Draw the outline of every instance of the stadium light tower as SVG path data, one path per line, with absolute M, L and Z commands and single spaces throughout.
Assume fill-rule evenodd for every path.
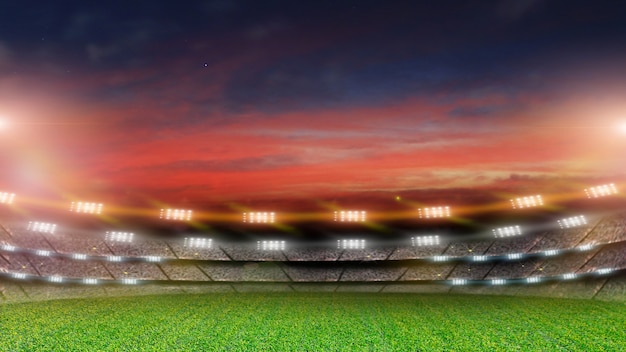
M 365 240 L 363 239 L 345 239 L 343 240 L 338 240 L 337 243 L 337 248 L 340 249 L 346 250 L 347 249 L 364 249 L 365 247 Z
M 192 216 L 192 210 L 178 209 L 161 209 L 160 214 L 160 218 L 162 219 L 169 220 L 173 220 L 190 221 Z
M 450 207 L 448 206 L 437 206 L 435 207 L 431 207 L 418 209 L 418 213 L 420 218 L 439 218 L 450 217 Z
M 576 216 L 563 219 L 557 221 L 561 229 L 582 226 L 587 224 L 587 220 L 586 219 L 583 215 L 578 215 L 580 216 Z
M 285 241 L 271 240 L 267 241 L 265 240 L 263 241 L 257 241 L 257 250 L 268 251 L 284 251 L 285 249 Z
M 212 239 L 208 238 L 197 238 L 189 237 L 184 239 L 184 247 L 193 248 L 208 249 L 212 248 Z
M 105 241 L 110 242 L 120 242 L 129 243 L 133 241 L 134 233 L 127 232 L 111 231 L 107 231 L 105 235 Z
M 97 214 L 101 214 L 103 206 L 103 204 L 101 203 L 78 202 L 72 202 L 69 210 L 72 212 L 80 213 Z
M 533 196 L 528 196 L 511 199 L 510 201 L 512 205 L 513 209 L 520 209 L 540 206 L 544 204 L 541 195 L 537 195 Z
M 0 192 L 0 203 L 5 204 L 12 204 L 15 197 L 15 194 L 7 192 Z
M 275 221 L 275 213 L 273 212 L 250 212 L 246 213 L 243 213 L 243 222 L 248 223 L 274 223 Z
M 41 222 L 32 221 L 28 223 L 27 230 L 29 230 L 35 232 L 47 233 L 52 234 L 54 233 L 57 226 L 56 224 Z
M 411 237 L 411 240 L 412 246 L 416 247 L 431 246 L 439 245 L 440 243 L 440 237 L 437 235 L 429 235 L 427 236 L 421 236 Z
M 612 184 L 607 184 L 588 188 L 584 190 L 588 198 L 597 198 L 611 195 L 619 193 L 618 192 L 618 191 L 615 185 L 616 184 L 610 183 Z
M 511 226 L 493 229 L 492 231 L 493 233 L 495 238 L 504 238 L 509 237 L 518 236 L 522 234 L 520 226 L 516 225 L 515 226 Z
M 349 210 L 351 211 L 334 211 L 334 221 L 345 222 L 365 222 L 367 217 L 367 211 Z

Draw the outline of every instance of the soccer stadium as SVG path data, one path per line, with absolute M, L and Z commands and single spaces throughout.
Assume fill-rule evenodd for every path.
M 451 305 L 466 304 L 475 298 L 478 305 L 522 303 L 530 309 L 545 304 L 563 314 L 562 305 L 592 306 L 598 304 L 615 312 L 623 322 L 626 297 L 626 205 L 614 184 L 599 186 L 597 194 L 585 197 L 589 204 L 576 203 L 577 216 L 561 209 L 555 214 L 544 208 L 521 214 L 515 205 L 496 218 L 523 221 L 521 225 L 503 226 L 493 223 L 491 231 L 471 233 L 445 224 L 453 211 L 448 206 L 436 226 L 441 235 L 432 233 L 432 225 L 413 223 L 414 231 L 402 230 L 398 224 L 380 223 L 374 229 L 395 226 L 396 233 L 381 240 L 380 232 L 367 226 L 366 211 L 333 212 L 331 221 L 323 230 L 329 240 L 302 241 L 278 227 L 271 229 L 248 229 L 248 234 L 257 232 L 259 240 L 251 241 L 247 236 L 228 234 L 229 242 L 217 230 L 197 232 L 192 225 L 184 228 L 160 225 L 159 230 L 142 234 L 124 231 L 101 231 L 107 224 L 101 217 L 107 207 L 87 206 L 89 216 L 97 217 L 85 223 L 83 214 L 56 214 L 53 222 L 33 221 L 31 213 L 19 206 L 19 196 L 5 192 L 1 218 L 0 274 L 2 279 L 1 302 L 17 309 L 32 305 L 35 311 L 47 306 L 45 302 L 54 301 L 62 312 L 77 304 L 95 305 L 97 310 L 112 304 L 147 304 L 186 301 L 194 306 L 217 300 L 229 305 L 233 315 L 244 305 L 268 304 L 281 306 L 281 314 L 298 316 L 296 305 L 310 305 L 314 315 L 318 303 L 323 310 L 326 300 L 356 308 L 352 304 L 403 305 L 416 300 L 424 304 Z M 528 342 L 514 333 L 494 345 L 481 345 L 480 341 L 444 344 L 453 348 L 511 347 Z M 565 347 L 602 346 L 615 349 L 625 330 L 619 328 L 615 336 L 599 342 L 586 335 L 582 341 L 556 345 Z M 236 342 L 231 338 L 219 341 L 236 349 L 275 348 L 275 340 Z M 293 343 L 290 336 L 280 340 L 290 348 L 339 348 L 328 340 L 318 345 L 309 340 Z M 270 226 L 280 214 L 244 213 L 242 223 L 262 223 Z M 174 222 L 192 223 L 190 210 L 156 210 L 154 214 L 181 214 Z M 381 337 L 374 342 L 384 349 L 398 349 L 396 337 Z M 61 337 L 45 337 L 15 339 L 21 349 L 39 340 L 56 341 Z M 415 210 L 416 221 L 424 221 L 419 214 L 443 214 L 437 206 L 432 210 Z M 361 222 L 360 226 L 341 228 L 331 225 L 340 220 Z M 435 348 L 437 341 L 420 341 L 416 346 Z M 165 349 L 174 348 L 166 334 L 162 341 Z M 216 346 L 200 337 L 196 346 Z M 125 349 L 129 342 L 117 341 L 114 346 Z M 293 223 L 288 228 L 308 227 L 312 225 Z M 131 331 L 135 313 L 129 308 Z M 531 348 L 551 345 L 535 341 Z M 161 320 L 173 313 L 164 308 Z M 71 203 L 68 213 L 76 212 L 76 203 Z M 195 334 L 187 332 L 184 338 L 191 338 Z M 584 192 L 596 192 L 595 187 Z
M 221 0 L 85 2 L 80 1 L 0 2 L 0 332 L 0 351 L 623 351 L 626 344 L 626 219 L 626 3 L 614 1 L 543 0 L 427 1 L 386 0 L 286 1 Z

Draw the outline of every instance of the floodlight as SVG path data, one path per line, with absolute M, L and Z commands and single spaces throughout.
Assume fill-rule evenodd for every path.
M 13 200 L 14 200 L 15 194 L 6 192 L 0 192 L 0 203 L 3 204 L 12 204 Z
M 48 281 L 55 283 L 61 283 L 63 282 L 63 278 L 59 276 L 52 276 L 48 278 Z
M 614 269 L 610 268 L 600 268 L 602 269 L 597 269 L 595 272 L 599 275 L 605 275 L 610 273 L 614 271 Z
M 120 256 L 108 256 L 107 259 L 108 261 L 115 262 L 121 262 L 123 258 Z
M 202 238 L 185 238 L 184 241 L 184 247 L 194 248 L 207 249 L 213 248 L 212 247 L 212 239 Z
M 430 207 L 418 209 L 418 213 L 420 218 L 439 218 L 450 217 L 450 210 L 449 206 L 437 206 L 435 207 Z
M 103 206 L 103 204 L 101 203 L 85 202 L 72 202 L 69 210 L 72 212 L 80 213 L 97 214 L 101 214 Z
M 365 240 L 363 239 L 345 239 L 343 240 L 338 240 L 337 243 L 337 248 L 340 249 L 364 249 L 365 247 Z
M 511 260 L 515 260 L 520 259 L 524 256 L 523 255 L 522 253 L 511 253 L 507 255 L 507 259 Z
M 444 262 L 448 260 L 449 258 L 449 256 L 434 256 L 433 259 L 435 262 Z
M 173 220 L 190 221 L 192 216 L 192 210 L 176 209 L 161 209 L 160 214 L 160 218 L 162 219 L 169 220 Z
M 45 250 L 36 250 L 35 254 L 39 256 L 50 256 L 52 252 Z
M 612 182 L 611 184 L 607 184 L 588 188 L 584 190 L 588 198 L 595 198 L 607 196 L 615 194 L 619 193 L 618 192 L 616 187 Z
M 266 240 L 262 241 L 257 241 L 257 250 L 270 251 L 280 251 L 285 250 L 285 241 L 281 241 Z
M 129 243 L 132 242 L 134 234 L 133 233 L 125 232 L 108 231 L 107 233 L 106 231 L 105 241 L 118 242 L 125 242 Z
M 413 247 L 430 246 L 439 245 L 440 243 L 440 237 L 437 235 L 430 235 L 428 236 L 411 237 L 411 242 Z
M 1 246 L 2 250 L 8 251 L 12 251 L 11 252 L 16 250 L 16 247 L 12 245 L 11 245 L 6 244 Z
M 365 211 L 349 210 L 347 211 L 334 211 L 334 221 L 345 222 L 366 222 L 367 212 Z
M 98 284 L 98 280 L 93 278 L 87 278 L 83 279 L 83 281 L 85 284 L 95 285 L 93 284 Z
M 559 254 L 560 252 L 560 251 L 556 249 L 551 249 L 553 250 L 547 250 L 543 252 L 544 256 L 554 256 Z
M 569 228 L 581 226 L 588 224 L 586 218 L 582 215 L 578 215 L 580 216 L 576 216 L 563 219 L 557 221 L 559 225 L 562 229 L 565 228 Z
M 86 254 L 82 254 L 74 253 L 76 254 L 72 254 L 72 258 L 76 260 L 85 260 L 87 259 L 87 255 Z
M 124 278 L 123 280 L 122 278 L 122 283 L 125 284 L 129 285 L 133 285 L 137 284 L 137 280 L 135 279 Z
M 542 195 L 536 195 L 532 196 L 528 196 L 511 199 L 510 201 L 514 209 L 520 209 L 532 207 L 535 207 L 543 205 L 543 200 L 541 196 Z
M 144 257 L 144 259 L 149 262 L 159 262 L 163 259 L 161 257 L 155 256 L 148 256 Z
M 492 279 L 491 282 L 492 285 L 504 285 L 506 282 L 506 280 L 504 279 Z
M 243 213 L 243 222 L 250 223 L 274 223 L 275 221 L 275 213 L 273 212 L 249 212 L 247 213 Z
M 467 284 L 467 280 L 465 279 L 452 279 L 452 285 L 458 286 L 459 285 L 465 285 Z
M 569 280 L 574 279 L 578 276 L 574 273 L 568 273 L 566 274 L 565 274 L 561 277 L 565 280 Z
M 20 279 L 26 279 L 27 275 L 24 273 L 13 273 L 12 276 L 13 278 Z
M 488 260 L 488 256 L 483 255 L 479 255 L 477 256 L 473 256 L 471 257 L 473 261 L 477 262 L 481 262 L 486 261 Z
M 522 234 L 521 231 L 520 227 L 516 225 L 516 226 L 503 227 L 501 228 L 493 229 L 492 231 L 496 239 L 497 238 L 503 238 L 517 236 Z
M 537 283 L 541 282 L 541 278 L 539 277 L 528 277 L 526 280 L 527 283 Z
M 583 251 L 587 251 L 593 249 L 595 246 L 595 244 L 591 243 L 586 243 L 588 244 L 581 245 L 577 247 L 577 250 L 582 252 Z
M 55 230 L 57 225 L 56 224 L 40 222 L 29 222 L 27 228 L 29 231 L 47 233 L 53 234 Z

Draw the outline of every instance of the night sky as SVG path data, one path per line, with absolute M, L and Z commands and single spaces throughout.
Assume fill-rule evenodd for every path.
M 416 194 L 510 194 L 571 192 L 606 182 L 623 183 L 626 173 L 626 1 L 547 1 L 525 0 L 472 1 L 123 1 L 4 1 L 0 7 L 0 191 L 11 191 L 26 198 L 101 201 L 123 204 L 144 201 L 177 206 L 284 199 L 331 200 L 337 197 L 365 199 L 372 194 L 412 196 Z

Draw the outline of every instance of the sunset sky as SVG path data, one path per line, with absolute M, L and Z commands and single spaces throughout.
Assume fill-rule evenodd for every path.
M 216 202 L 282 199 L 327 199 L 346 194 L 356 198 L 372 193 L 407 194 L 447 190 L 521 193 L 534 189 L 548 193 L 567 192 L 603 183 L 626 181 L 626 1 L 549 1 L 527 0 L 470 1 L 258 1 L 216 0 L 175 2 L 143 1 L 4 1 L 0 11 L 0 189 L 33 198 L 99 200 L 122 203 L 144 199 L 178 206 Z

